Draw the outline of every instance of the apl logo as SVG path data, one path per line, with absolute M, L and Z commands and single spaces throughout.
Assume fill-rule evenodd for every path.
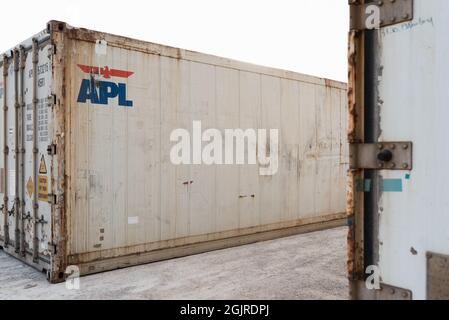
M 109 99 L 113 99 L 118 98 L 118 105 L 125 107 L 133 107 L 133 101 L 127 100 L 126 91 L 127 87 L 125 83 L 118 83 L 107 81 L 100 81 L 95 79 L 95 76 L 101 76 L 105 79 L 109 79 L 113 77 L 122 78 L 128 78 L 134 74 L 134 72 L 112 69 L 108 67 L 101 68 L 83 65 L 77 65 L 84 73 L 91 75 L 91 79 L 84 79 L 81 83 L 78 99 L 78 103 L 87 103 L 89 100 L 92 104 L 109 105 Z

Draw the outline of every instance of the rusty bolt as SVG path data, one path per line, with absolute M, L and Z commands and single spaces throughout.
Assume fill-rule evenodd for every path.
M 402 294 L 403 298 L 407 298 L 408 297 L 408 293 L 406 292 L 405 292 Z
M 407 169 L 409 167 L 407 163 L 404 163 L 402 166 L 403 169 Z
M 383 163 L 378 163 L 378 167 L 381 168 L 383 168 Z
M 393 143 L 390 147 L 390 149 L 395 150 L 396 149 L 396 145 L 394 144 Z
M 404 144 L 403 147 L 404 150 L 407 150 L 409 148 L 408 144 Z
M 385 147 L 381 144 L 379 144 L 378 147 L 379 150 L 381 150 Z
M 381 0 L 377 2 L 378 6 L 382 6 L 383 5 L 383 1 Z
M 395 289 L 391 289 L 390 292 L 393 296 L 396 292 Z
M 390 166 L 391 170 L 392 169 L 396 167 L 396 164 L 395 163 L 391 163 Z

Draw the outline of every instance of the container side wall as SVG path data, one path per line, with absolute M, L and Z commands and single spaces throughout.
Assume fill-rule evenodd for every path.
M 98 39 L 78 40 L 82 36 L 76 31 L 73 36 L 67 67 L 67 84 L 70 89 L 71 161 L 69 174 L 71 181 L 70 259 L 75 264 L 102 258 L 107 258 L 216 240 L 344 217 L 345 207 L 345 184 L 347 164 L 344 115 L 346 102 L 346 90 L 332 82 L 315 83 L 296 80 L 291 77 L 282 77 L 198 61 L 208 61 L 208 55 L 196 61 L 129 49 L 103 34 L 97 34 Z M 201 132 L 215 128 L 224 139 L 226 129 L 269 129 L 279 129 L 279 167 L 276 174 L 269 176 L 260 175 L 260 165 L 173 165 L 169 155 L 176 142 L 170 142 L 170 135 L 178 128 L 193 135 L 193 121 L 201 122 Z M 108 42 L 103 48 L 94 42 L 102 39 Z

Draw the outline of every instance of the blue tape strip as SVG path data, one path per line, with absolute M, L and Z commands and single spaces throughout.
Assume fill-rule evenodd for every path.
M 381 191 L 384 192 L 403 192 L 403 183 L 402 179 L 383 179 L 381 185 Z

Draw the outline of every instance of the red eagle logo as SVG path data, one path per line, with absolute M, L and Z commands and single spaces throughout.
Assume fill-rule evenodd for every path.
M 115 69 L 111 69 L 107 66 L 102 68 L 84 65 L 78 64 L 78 67 L 85 73 L 99 75 L 103 76 L 106 79 L 110 79 L 111 77 L 128 78 L 134 74 L 134 72 Z

